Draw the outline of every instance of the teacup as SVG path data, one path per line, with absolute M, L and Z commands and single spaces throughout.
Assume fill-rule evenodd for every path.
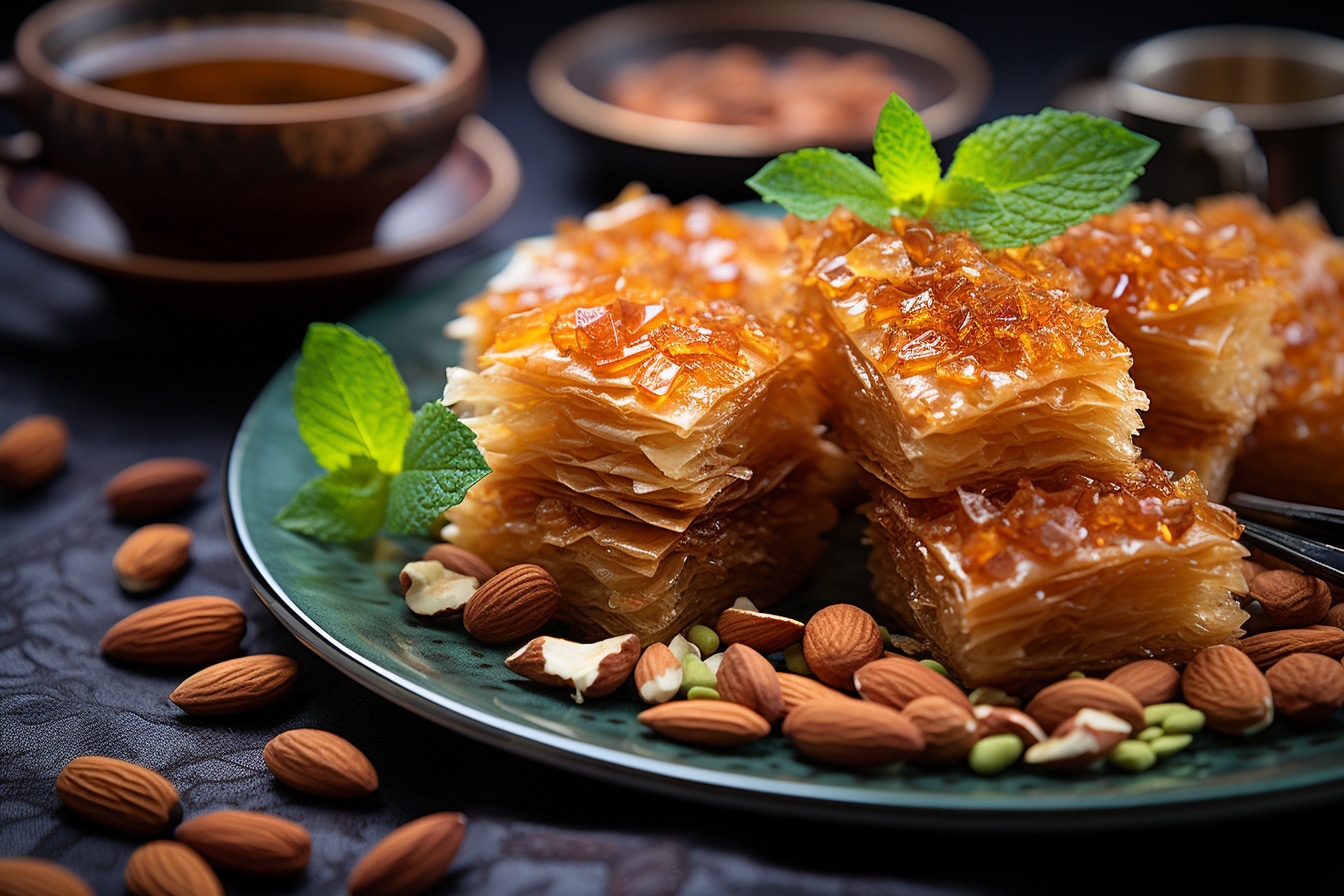
M 1336 230 L 1344 228 L 1344 77 L 1344 40 L 1320 33 L 1266 26 L 1226 25 L 1189 28 L 1158 35 L 1128 47 L 1113 60 L 1108 81 L 1109 102 L 1125 124 L 1160 141 L 1162 145 L 1139 183 L 1146 193 L 1175 203 L 1225 191 L 1253 193 L 1276 210 L 1303 199 L 1314 200 Z
M 223 260 L 283 259 L 327 254 L 370 246 L 378 219 L 391 203 L 425 177 L 451 148 L 459 121 L 479 106 L 485 92 L 485 47 L 476 26 L 457 10 L 436 0 L 57 0 L 29 16 L 17 32 L 14 57 L 0 71 L 0 90 L 30 129 L 0 143 L 0 162 L 38 165 L 87 182 L 122 219 L 136 252 L 166 257 Z

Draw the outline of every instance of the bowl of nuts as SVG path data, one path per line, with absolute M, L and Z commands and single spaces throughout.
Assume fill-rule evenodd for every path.
M 871 152 L 873 128 L 885 100 L 897 92 L 919 113 L 936 142 L 972 126 L 988 100 L 991 84 L 989 65 L 979 48 L 956 30 L 934 19 L 900 8 L 857 0 L 744 0 L 732 3 L 701 0 L 657 0 L 608 11 L 558 32 L 539 49 L 528 72 L 532 93 L 544 110 L 595 141 L 602 169 L 619 177 L 632 176 L 667 194 L 716 192 L 723 199 L 746 198 L 720 188 L 743 180 L 780 153 L 821 144 L 861 155 Z

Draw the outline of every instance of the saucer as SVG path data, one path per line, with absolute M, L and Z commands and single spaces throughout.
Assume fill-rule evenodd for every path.
M 516 150 L 496 128 L 477 115 L 462 120 L 455 146 L 429 175 L 390 206 L 380 220 L 371 246 L 327 255 L 252 262 L 191 260 L 135 253 L 121 221 L 96 192 L 83 183 L 37 167 L 0 167 L 0 229 L 41 251 L 115 280 L 154 285 L 265 286 L 298 286 L 393 273 L 425 257 L 464 242 L 497 221 L 515 200 L 522 176 Z

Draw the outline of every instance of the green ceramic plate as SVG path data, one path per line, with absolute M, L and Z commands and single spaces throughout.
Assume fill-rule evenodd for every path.
M 401 565 L 428 546 L 408 539 L 353 547 L 324 544 L 281 530 L 271 520 L 301 484 L 320 472 L 298 435 L 290 404 L 293 358 L 261 392 L 238 431 L 227 465 L 226 516 L 238 554 L 262 600 L 301 642 L 374 692 L 455 731 L 542 762 L 647 789 L 756 809 L 876 824 L 996 829 L 1108 827 L 1264 812 L 1344 797 L 1344 714 L 1308 732 L 1281 723 L 1251 740 L 1201 733 L 1192 747 L 1144 773 L 1097 772 L 1062 778 L 1020 768 L 989 779 L 959 768 L 937 772 L 907 766 L 864 772 L 822 768 L 801 759 L 779 735 L 730 752 L 689 748 L 656 737 L 634 718 L 642 705 L 630 689 L 576 706 L 566 692 L 540 688 L 513 675 L 502 662 L 508 650 L 477 645 L 455 624 L 427 623 L 406 610 L 397 582 Z M 456 362 L 456 347 L 440 334 L 458 302 L 478 292 L 507 259 L 503 253 L 472 264 L 432 288 L 391 299 L 349 320 L 360 332 L 377 338 L 389 349 L 410 387 L 414 405 L 441 396 L 445 367 Z M 836 532 L 829 555 L 813 579 L 779 610 L 802 615 L 827 599 L 862 600 L 869 587 L 855 519 Z

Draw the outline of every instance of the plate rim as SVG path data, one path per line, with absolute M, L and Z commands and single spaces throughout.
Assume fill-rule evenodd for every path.
M 1126 794 L 1004 793 L 1004 806 L 989 806 L 982 796 L 958 797 L 909 789 L 894 800 L 892 790 L 872 789 L 865 800 L 859 788 L 708 769 L 619 750 L 526 725 L 431 692 L 338 640 L 309 617 L 273 576 L 252 539 L 241 501 L 241 460 L 258 425 L 261 399 L 283 382 L 299 355 L 298 347 L 265 383 L 239 424 L 224 456 L 223 516 L 227 536 L 259 600 L 297 640 L 346 675 L 383 698 L 455 732 L 528 759 L 664 795 L 756 811 L 777 811 L 800 817 L 892 828 L 913 827 L 980 832 L 1082 830 L 1115 830 L 1137 825 L 1153 826 L 1242 817 L 1319 804 L 1344 797 L 1344 761 L 1333 772 L 1328 768 L 1299 771 L 1272 787 L 1260 782 L 1196 782 L 1196 787 Z M 394 328 L 397 316 L 470 273 L 501 267 L 513 250 L 510 246 L 463 263 L 433 284 L 391 296 L 353 314 L 347 322 L 362 333 L 380 339 L 381 318 Z M 953 774 L 972 774 L 959 768 Z

